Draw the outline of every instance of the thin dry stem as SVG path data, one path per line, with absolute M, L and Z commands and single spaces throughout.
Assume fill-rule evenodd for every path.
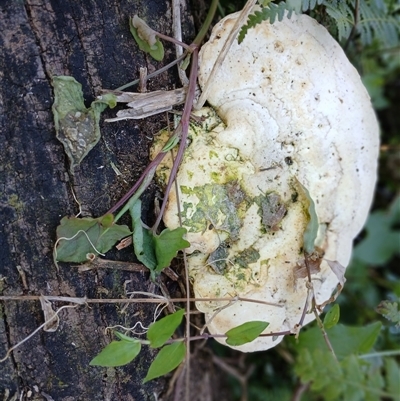
M 310 267 L 308 263 L 308 259 L 306 254 L 305 256 L 305 263 L 307 271 L 308 282 L 308 286 L 309 294 L 311 293 L 312 299 L 311 301 L 312 305 L 312 310 L 316 318 L 317 323 L 323 335 L 324 339 L 325 342 L 328 348 L 331 352 L 336 361 L 338 361 L 337 357 L 328 336 L 324 327 L 324 325 L 320 318 L 318 313 L 316 300 L 312 282 L 311 277 L 311 272 Z
M 182 43 L 181 13 L 181 0 L 173 0 L 172 7 L 173 37 Z M 189 84 L 189 80 L 184 70 L 180 68 L 179 63 L 177 66 L 178 70 L 178 74 L 181 82 L 183 86 L 187 86 Z M 183 55 L 183 48 L 177 44 L 175 45 L 176 51 L 176 57 L 178 58 Z

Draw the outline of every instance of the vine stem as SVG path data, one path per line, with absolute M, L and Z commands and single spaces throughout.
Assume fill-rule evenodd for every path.
M 167 186 L 164 192 L 164 198 L 157 218 L 152 230 L 155 233 L 160 223 L 168 201 L 168 197 L 184 154 L 188 134 L 190 117 L 194 100 L 197 80 L 198 60 L 198 46 L 194 44 L 193 49 L 190 74 L 189 85 L 187 96 L 185 102 L 184 108 L 179 127 L 181 131 L 179 148 L 171 170 Z
M 311 276 L 311 271 L 309 266 L 308 261 L 309 254 L 305 253 L 304 254 L 304 259 L 306 267 L 308 283 L 308 288 L 312 293 L 312 310 L 316 318 L 317 323 L 323 335 L 324 340 L 328 348 L 332 354 L 335 360 L 338 362 L 338 359 L 331 343 L 329 339 L 329 337 L 324 327 L 324 325 L 322 321 L 319 316 L 319 314 L 317 310 L 317 306 Z

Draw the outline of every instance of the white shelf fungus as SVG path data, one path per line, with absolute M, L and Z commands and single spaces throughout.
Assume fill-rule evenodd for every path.
M 271 24 L 266 22 L 250 30 L 242 43 L 234 42 L 211 84 L 208 101 L 212 108 L 204 108 L 196 114 L 203 117 L 202 123 L 193 123 L 190 132 L 190 143 L 177 177 L 183 226 L 188 230 L 187 239 L 191 244 L 188 263 L 196 297 L 207 298 L 241 297 L 261 302 L 236 301 L 230 304 L 226 301 L 197 303 L 197 308 L 204 313 L 211 334 L 223 334 L 230 329 L 249 321 L 260 320 L 270 322 L 264 334 L 290 330 L 294 333 L 303 313 L 307 295 L 307 275 L 304 265 L 303 236 L 310 219 L 307 192 L 314 202 L 319 226 L 315 243 L 324 254 L 322 263 L 312 271 L 312 281 L 317 304 L 322 304 L 330 298 L 339 281 L 325 260 L 336 261 L 345 266 L 349 263 L 353 240 L 364 224 L 373 195 L 378 157 L 378 125 L 367 93 L 358 74 L 327 30 L 312 19 L 303 15 Z M 204 86 L 217 57 L 238 15 L 234 14 L 224 18 L 214 29 L 210 39 L 200 51 L 199 84 Z M 250 343 L 235 348 L 245 352 L 265 350 L 278 344 L 284 336 L 258 338 Z M 172 191 L 164 221 L 170 229 L 179 226 L 176 192 Z M 168 172 L 167 162 L 159 171 L 161 181 Z M 307 313 L 304 324 L 313 320 L 314 314 Z

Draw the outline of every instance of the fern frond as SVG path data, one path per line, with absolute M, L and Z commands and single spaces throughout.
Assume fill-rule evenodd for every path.
M 271 24 L 275 22 L 275 20 L 282 21 L 285 15 L 289 18 L 291 17 L 293 13 L 298 14 L 305 11 L 310 10 L 323 3 L 324 0 L 286 0 L 277 4 L 272 2 L 251 14 L 248 19 L 247 24 L 242 27 L 239 33 L 238 41 L 241 43 L 246 35 L 248 30 L 263 22 L 268 20 Z M 262 2 L 262 4 L 267 4 L 266 2 Z
M 354 24 L 354 13 L 352 9 L 347 2 L 343 1 L 337 1 L 325 1 L 324 4 L 327 13 L 335 22 L 337 26 L 338 32 L 338 40 L 347 39 L 352 31 Z
M 325 0 L 323 4 L 325 6 L 327 14 L 335 21 L 338 29 L 338 40 L 347 39 L 350 35 L 353 29 L 360 35 L 360 39 L 363 46 L 371 44 L 374 39 L 389 47 L 395 47 L 399 42 L 400 23 L 396 19 L 388 10 L 386 3 L 382 0 L 358 0 L 358 4 L 356 0 Z M 359 15 L 358 21 L 355 27 L 354 11 L 357 6 Z
M 371 44 L 374 38 L 388 47 L 395 47 L 399 42 L 400 23 L 394 16 L 388 15 L 388 11 L 385 3 L 380 0 L 372 0 L 369 5 L 366 0 L 360 0 L 360 19 L 358 27 L 362 43 L 365 45 Z
M 298 14 L 315 9 L 319 5 L 325 7 L 326 12 L 335 23 L 337 27 L 337 39 L 340 41 L 348 39 L 352 32 L 359 35 L 362 45 L 370 45 L 374 39 L 380 42 L 385 46 L 390 47 L 399 46 L 400 24 L 393 10 L 388 10 L 387 2 L 384 0 L 287 0 L 275 3 L 270 0 L 258 0 L 262 8 L 249 15 L 247 23 L 241 29 L 238 40 L 240 44 L 246 35 L 248 30 L 267 20 L 272 24 L 277 18 L 280 22 L 286 15 L 289 19 L 293 13 Z M 358 14 L 357 23 L 355 21 L 355 14 Z

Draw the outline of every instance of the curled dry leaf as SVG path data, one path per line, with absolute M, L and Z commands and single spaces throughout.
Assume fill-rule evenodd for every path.
M 150 28 L 143 20 L 136 15 L 134 15 L 131 20 L 132 24 L 137 30 L 138 34 L 142 40 L 143 40 L 149 44 L 150 46 L 154 46 L 156 43 L 156 35 L 155 31 Z
M 50 301 L 43 296 L 40 296 L 40 301 L 42 310 L 44 314 L 44 318 L 47 323 L 44 325 L 43 330 L 47 332 L 54 332 L 58 329 L 59 323 L 59 317 L 55 312 L 52 307 L 52 305 Z
M 346 267 L 340 264 L 338 261 L 334 261 L 326 260 L 333 273 L 334 273 L 338 280 L 340 285 L 343 287 L 346 280 L 344 276 L 346 269 Z

